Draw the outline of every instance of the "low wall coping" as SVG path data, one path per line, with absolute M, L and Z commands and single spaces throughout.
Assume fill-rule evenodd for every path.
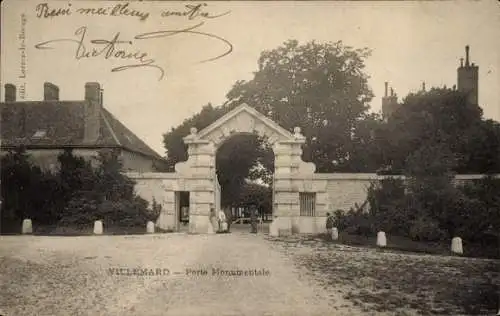
M 275 179 L 280 180 L 323 180 L 359 180 L 364 181 L 377 180 L 381 180 L 391 178 L 404 180 L 406 176 L 402 175 L 378 175 L 374 173 L 316 173 L 309 175 L 305 176 L 300 174 L 283 174 L 275 175 Z M 487 175 L 481 174 L 459 174 L 455 176 L 455 180 L 475 180 L 484 178 Z M 500 179 L 500 174 L 495 174 L 497 175 L 493 175 L 494 178 Z
M 202 174 L 194 174 L 186 175 L 180 174 L 176 172 L 126 172 L 125 175 L 133 179 L 155 179 L 178 180 L 176 179 L 183 180 L 203 180 L 207 179 L 210 180 L 206 175 Z
M 405 175 L 379 175 L 372 173 L 316 173 L 307 175 L 299 174 L 275 174 L 275 180 L 304 180 L 308 181 L 321 180 L 360 180 L 364 181 L 377 180 L 381 180 L 390 178 L 401 179 L 405 179 Z M 195 174 L 189 175 L 182 175 L 176 172 L 126 172 L 125 175 L 134 179 L 207 179 L 207 175 L 199 175 Z M 475 180 L 484 178 L 487 175 L 481 174 L 459 174 L 455 176 L 455 180 Z M 498 174 L 492 176 L 497 179 L 500 179 L 500 175 Z

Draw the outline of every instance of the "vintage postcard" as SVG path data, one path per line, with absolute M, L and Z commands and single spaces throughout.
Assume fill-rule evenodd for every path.
M 500 315 L 500 24 L 500 1 L 109 1 L 5 0 L 1 5 L 0 140 L 0 316 L 45 315 L 253 315 Z

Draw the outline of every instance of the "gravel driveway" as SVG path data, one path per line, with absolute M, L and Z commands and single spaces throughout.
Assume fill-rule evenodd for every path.
M 0 315 L 7 315 L 173 315 L 349 315 L 363 314 L 339 294 L 326 293 L 302 270 L 298 270 L 279 247 L 275 247 L 261 235 L 252 235 L 241 231 L 230 234 L 208 235 L 168 234 L 129 236 L 42 237 L 38 236 L 0 236 Z

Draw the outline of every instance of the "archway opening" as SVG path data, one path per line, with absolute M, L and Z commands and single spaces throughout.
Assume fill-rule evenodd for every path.
M 227 138 L 216 150 L 216 172 L 221 194 L 220 203 L 221 210 L 225 213 L 232 230 L 237 229 L 247 229 L 250 222 L 251 210 L 255 209 L 259 222 L 264 226 L 272 220 L 273 195 L 273 181 L 275 157 L 272 147 L 265 136 L 259 136 L 255 134 L 239 133 Z

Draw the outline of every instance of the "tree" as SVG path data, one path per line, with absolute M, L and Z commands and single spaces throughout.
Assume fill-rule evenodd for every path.
M 188 135 L 190 127 L 204 128 L 240 104 L 247 103 L 291 132 L 295 126 L 301 127 L 307 141 L 304 147 L 304 159 L 315 163 L 319 172 L 344 171 L 372 171 L 376 169 L 370 155 L 376 149 L 367 143 L 373 144 L 371 128 L 378 123 L 374 116 L 367 115 L 368 103 L 373 97 L 367 83 L 368 76 L 364 72 L 364 61 L 370 54 L 369 49 L 354 49 L 344 45 L 340 42 L 319 44 L 314 41 L 301 45 L 295 40 L 289 40 L 279 47 L 262 53 L 258 61 L 258 70 L 250 81 L 237 81 L 227 95 L 228 100 L 223 106 L 213 107 L 210 103 L 199 112 L 163 136 L 168 158 L 172 170 L 175 163 L 187 160 L 187 148 L 182 141 L 182 137 Z M 237 148 L 243 153 L 233 157 L 229 169 L 225 169 L 223 162 L 219 164 L 218 171 L 219 179 L 224 190 L 243 185 L 242 174 L 253 179 L 261 177 L 269 184 L 272 178 L 270 174 L 274 172 L 274 157 L 262 138 L 256 142 L 247 142 Z M 230 178 L 235 178 L 233 182 L 225 181 Z M 364 118 L 371 123 L 363 124 Z M 228 148 L 227 152 L 237 152 Z M 363 155 L 356 159 L 355 155 Z M 250 146 L 247 150 L 243 146 Z M 236 159 L 243 159 L 236 163 Z
M 371 54 L 368 49 L 355 49 L 345 46 L 341 42 L 320 44 L 313 41 L 302 45 L 294 40 L 289 40 L 279 47 L 262 53 L 258 62 L 258 70 L 251 81 L 238 81 L 227 95 L 230 104 L 246 102 L 290 131 L 296 126 L 300 126 L 308 142 L 304 147 L 304 159 L 315 162 L 318 172 L 329 172 L 341 169 L 348 164 L 353 150 L 351 138 L 356 132 L 357 122 L 369 109 L 368 103 L 373 95 L 367 84 L 368 76 L 363 72 L 365 59 Z
M 237 198 L 245 188 L 246 179 L 254 177 L 259 173 L 251 168 L 256 165 L 259 161 L 267 162 L 270 156 L 274 156 L 268 147 L 262 146 L 264 140 L 255 135 L 235 135 L 222 144 L 218 150 L 216 156 L 216 166 L 218 179 L 222 189 L 222 193 L 221 200 L 222 206 L 229 206 L 234 204 Z M 270 168 L 274 166 L 265 166 L 264 164 L 263 168 Z M 261 174 L 266 172 L 261 170 Z
M 171 129 L 171 131 L 163 135 L 163 140 L 167 153 L 167 162 L 172 172 L 175 164 L 182 161 L 186 161 L 188 157 L 187 152 L 187 145 L 184 144 L 183 137 L 189 135 L 191 127 L 194 127 L 201 130 L 208 126 L 229 111 L 229 107 L 223 106 L 215 108 L 209 103 L 203 107 L 201 111 L 190 118 L 184 120 L 182 124 L 176 127 Z
M 33 219 L 34 225 L 49 225 L 55 223 L 60 212 L 60 198 L 61 188 L 58 176 L 56 173 L 45 171 L 33 164 L 30 155 L 26 152 L 25 148 L 21 146 L 9 152 L 2 157 L 1 168 L 2 220 L 2 232 L 18 233 L 21 226 L 20 223 L 25 218 Z
M 383 153 L 383 165 L 390 166 L 394 170 L 400 171 L 406 168 L 406 159 L 414 152 L 426 144 L 439 143 L 446 144 L 457 159 L 457 164 L 454 170 L 479 172 L 474 168 L 484 163 L 470 161 L 474 143 L 481 138 L 491 138 L 496 132 L 482 129 L 486 124 L 482 120 L 482 110 L 479 106 L 468 103 L 465 95 L 459 91 L 443 88 L 434 88 L 429 91 L 409 94 L 403 101 L 396 112 L 390 117 L 387 123 L 380 132 L 380 147 Z M 495 156 L 498 152 L 498 147 L 488 149 L 487 157 Z
M 253 205 L 256 206 L 260 213 L 271 213 L 272 207 L 272 192 L 271 188 L 267 186 L 249 182 L 244 184 L 244 188 L 242 189 L 235 206 L 249 207 Z
M 458 169 L 458 173 L 476 173 L 487 174 L 500 173 L 500 123 L 490 120 L 483 120 L 474 123 L 469 129 L 465 130 L 461 139 L 462 162 Z
M 71 190 L 71 198 L 67 203 L 60 224 L 80 228 L 92 225 L 95 220 L 103 220 L 106 226 L 124 228 L 139 227 L 143 228 L 147 221 L 156 219 L 160 213 L 155 204 L 152 210 L 148 209 L 148 202 L 136 195 L 134 189 L 135 182 L 122 173 L 122 165 L 119 159 L 118 152 L 112 151 L 101 151 L 98 156 L 99 166 L 93 170 L 88 163 L 84 163 L 78 158 L 63 156 L 67 166 L 72 165 L 72 170 L 80 177 L 73 182 L 78 184 Z M 84 168 L 84 172 L 78 172 L 78 168 Z

